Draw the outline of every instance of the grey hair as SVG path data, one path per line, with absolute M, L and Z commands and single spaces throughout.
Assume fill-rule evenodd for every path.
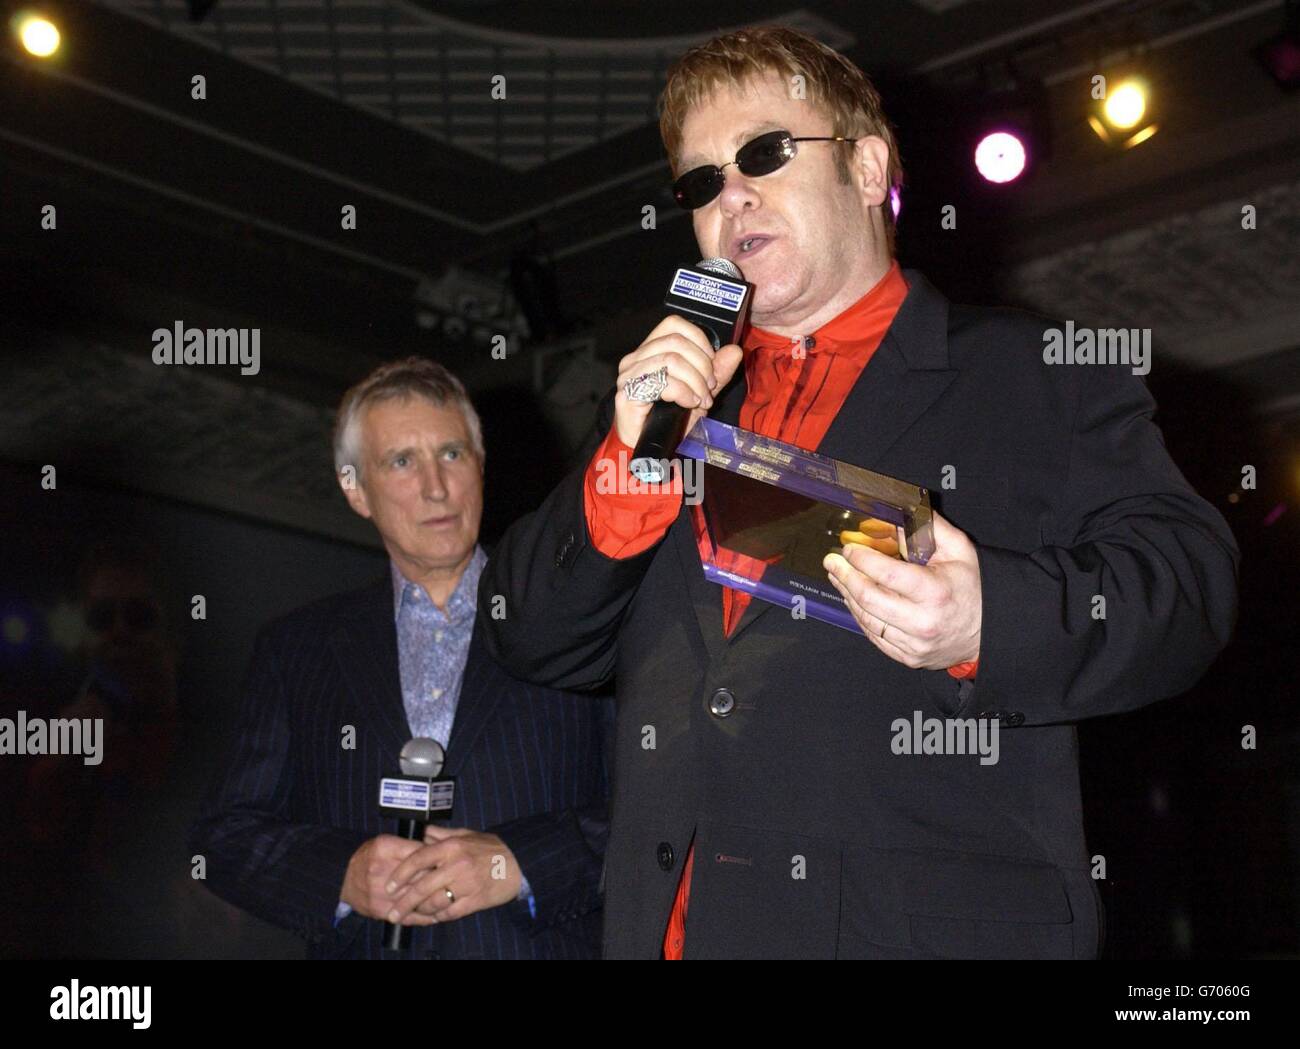
M 420 397 L 440 407 L 450 404 L 460 409 L 466 421 L 473 450 L 482 465 L 485 459 L 481 421 L 461 381 L 441 364 L 418 356 L 382 364 L 346 392 L 337 411 L 333 437 L 333 452 L 336 473 L 341 474 L 346 466 L 352 465 L 359 479 L 361 472 L 360 419 L 363 409 L 382 401 Z

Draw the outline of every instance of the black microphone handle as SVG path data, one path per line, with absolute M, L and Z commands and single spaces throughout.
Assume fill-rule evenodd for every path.
M 689 420 L 690 410 L 676 403 L 660 400 L 653 404 L 644 424 L 629 466 L 630 470 L 639 480 L 649 483 L 665 482 L 669 480 L 669 466 L 684 435 L 686 426 Z
M 410 947 L 412 927 L 384 922 L 383 948 L 392 951 L 407 951 Z M 426 824 L 416 819 L 398 819 L 398 836 L 411 841 L 422 840 Z
M 630 472 L 646 484 L 670 481 L 670 462 L 675 459 L 677 448 L 685 434 L 691 410 L 675 403 L 659 400 L 654 403 L 646 419 L 629 465 Z M 712 318 L 693 315 L 686 318 L 696 324 L 705 332 L 715 352 L 722 346 L 724 333 L 719 332 Z M 682 310 L 671 311 L 682 316 Z

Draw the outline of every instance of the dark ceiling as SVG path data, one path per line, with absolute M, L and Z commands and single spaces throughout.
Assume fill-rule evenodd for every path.
M 182 0 L 53 1 L 43 5 L 63 26 L 65 47 L 51 64 L 28 59 L 7 42 L 0 68 L 0 164 L 6 289 L 33 323 L 74 328 L 110 344 L 135 341 L 174 316 L 196 325 L 260 325 L 280 335 L 260 381 L 300 396 L 327 401 L 375 360 L 429 348 L 430 332 L 416 324 L 418 287 L 436 324 L 451 299 L 504 289 L 512 265 L 541 290 L 543 322 L 579 332 L 653 305 L 659 274 L 692 253 L 691 229 L 672 208 L 654 118 L 654 100 L 671 57 L 720 28 L 774 20 L 800 25 L 843 50 L 877 78 L 900 133 L 914 214 L 958 198 L 974 218 L 940 247 L 904 220 L 902 251 L 976 297 L 995 294 L 983 281 L 999 261 L 1040 256 L 1093 234 L 1207 204 L 1294 166 L 1297 132 L 1277 90 L 1253 65 L 1248 44 L 1280 24 L 1280 6 L 1213 0 L 1098 0 L 1088 3 L 934 0 L 691 3 L 380 0 L 221 0 L 195 25 Z M 996 199 L 970 183 L 951 146 L 989 86 L 1010 71 L 1075 106 L 1057 105 L 1052 159 L 1017 199 Z M 1076 87 L 1111 54 L 1150 47 L 1149 63 L 1180 90 L 1183 140 L 1169 133 L 1145 156 L 1118 162 L 1100 151 L 1078 118 Z M 467 338 L 439 343 L 449 362 L 472 371 L 482 347 Z M 40 230 L 30 218 L 50 201 L 59 205 L 58 235 Z M 490 98 L 491 77 L 506 76 L 507 101 Z M 645 205 L 658 209 L 654 235 L 640 227 Z M 339 227 L 344 205 L 357 207 L 357 229 Z M 206 77 L 206 99 L 191 98 L 191 77 Z

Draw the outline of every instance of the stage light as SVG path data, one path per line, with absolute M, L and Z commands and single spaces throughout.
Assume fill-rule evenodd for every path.
M 1052 136 L 1048 93 L 1042 82 L 1024 75 L 1009 60 L 980 69 L 978 90 L 968 90 L 969 101 L 961 103 L 956 120 L 965 149 L 973 150 L 974 167 L 984 181 L 1000 186 L 1028 177 L 1034 167 L 1050 157 Z
M 1136 146 L 1146 141 L 1155 134 L 1158 129 L 1157 125 L 1151 124 L 1143 128 L 1125 140 L 1120 144 L 1121 148 L 1128 149 Z
M 1129 149 L 1146 141 L 1156 133 L 1159 125 L 1148 119 L 1151 106 L 1151 93 L 1146 81 L 1138 76 L 1109 77 L 1115 82 L 1113 87 L 1108 87 L 1096 110 L 1088 115 L 1089 126 L 1104 143 L 1119 149 Z
M 1104 101 L 1103 110 L 1106 119 L 1112 127 L 1123 130 L 1127 130 L 1137 125 L 1144 115 L 1146 107 L 1146 95 L 1142 87 L 1137 81 L 1129 80 L 1121 84 L 1110 92 Z
M 19 14 L 14 20 L 18 37 L 27 52 L 36 57 L 45 58 L 53 55 L 60 45 L 60 34 L 58 29 L 51 21 L 38 15 L 30 14 Z
M 977 170 L 989 182 L 1003 184 L 1013 181 L 1021 175 L 1025 169 L 1028 158 L 1027 150 L 1019 137 L 1007 131 L 997 131 L 985 135 L 976 147 L 974 159 Z

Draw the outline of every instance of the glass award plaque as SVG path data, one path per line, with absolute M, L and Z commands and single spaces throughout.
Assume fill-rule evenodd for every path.
M 801 596 L 806 615 L 860 633 L 860 628 L 821 565 L 825 555 L 853 541 L 915 564 L 926 564 L 934 551 L 931 507 L 927 489 L 705 417 L 700 419 L 679 445 L 678 454 L 701 462 L 700 502 L 692 506 L 692 518 L 705 578 L 791 610 Z

